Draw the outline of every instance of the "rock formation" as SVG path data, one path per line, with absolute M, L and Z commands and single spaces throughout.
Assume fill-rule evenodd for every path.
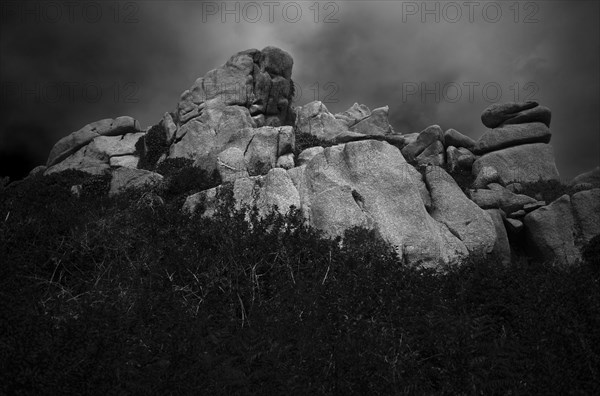
M 345 231 L 356 226 L 373 229 L 394 246 L 403 264 L 431 267 L 459 264 L 471 256 L 492 255 L 505 265 L 511 258 L 510 240 L 526 239 L 534 252 L 549 260 L 577 261 L 581 245 L 600 232 L 600 181 L 598 169 L 578 177 L 572 183 L 578 192 L 548 203 L 522 193 L 529 182 L 559 180 L 550 140 L 550 110 L 533 102 L 496 104 L 487 108 L 480 117 L 488 130 L 476 141 L 454 129 L 443 130 L 439 125 L 431 125 L 416 133 L 396 133 L 388 122 L 388 106 L 372 109 L 358 102 L 342 113 L 332 114 L 322 102 L 317 101 L 293 108 L 292 56 L 278 48 L 268 47 L 262 50 L 247 50 L 234 55 L 222 66 L 207 73 L 183 93 L 174 111 L 165 113 L 156 125 L 142 130 L 138 121 L 126 116 L 94 122 L 60 140 L 51 151 L 46 166 L 37 168 L 31 173 L 47 175 L 71 169 L 95 175 L 110 175 L 110 194 L 115 195 L 136 187 L 161 188 L 164 177 L 157 172 L 161 164 L 181 160 L 220 177 L 222 185 L 188 195 L 182 210 L 208 217 L 214 214 L 224 193 L 231 191 L 236 209 L 256 207 L 261 217 L 275 209 L 284 214 L 294 207 L 300 210 L 306 222 L 332 237 L 343 236 Z M 309 137 L 324 144 L 297 151 L 298 137 Z M 459 174 L 472 180 L 459 186 L 453 176 Z M 79 187 L 74 185 L 73 194 L 79 194 Z

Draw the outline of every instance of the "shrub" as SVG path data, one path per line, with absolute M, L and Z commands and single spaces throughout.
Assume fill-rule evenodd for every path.
M 561 183 L 560 181 L 554 180 L 541 180 L 541 179 L 535 182 L 525 183 L 521 183 L 522 188 L 520 193 L 531 197 L 545 201 L 548 204 L 554 201 L 564 195 L 567 194 L 571 195 L 576 192 L 570 187 Z
M 58 175 L 54 179 L 30 178 L 0 194 L 0 363 L 0 394 L 487 394 L 594 394 L 600 372 L 600 292 L 597 273 L 588 266 L 555 267 L 523 259 L 504 267 L 479 259 L 442 274 L 400 265 L 393 249 L 372 230 L 354 229 L 347 231 L 342 244 L 305 225 L 298 209 L 284 216 L 274 213 L 262 219 L 232 209 L 230 184 L 222 190 L 223 212 L 212 218 L 189 217 L 172 204 L 155 207 L 128 205 L 111 198 L 74 199 L 67 190 L 74 179 Z
M 296 157 L 303 151 L 308 148 L 313 147 L 321 146 L 322 147 L 329 147 L 334 145 L 334 143 L 324 140 L 320 139 L 313 135 L 306 133 L 300 133 L 296 132 L 295 139 L 295 150 L 294 154 Z
M 458 186 L 466 193 L 471 187 L 476 177 L 472 173 L 470 169 L 468 170 L 457 168 L 453 171 L 450 170 L 449 167 L 446 167 L 446 171 L 449 175 L 453 177 Z
M 151 127 L 141 140 L 139 140 L 136 147 L 137 152 L 140 154 L 140 162 L 138 167 L 141 169 L 154 170 L 156 164 L 160 157 L 168 151 L 169 147 L 169 142 L 167 142 L 167 133 L 161 121 L 160 123 Z
M 184 158 L 168 158 L 159 165 L 156 171 L 165 177 L 165 189 L 164 191 L 166 198 L 171 199 L 176 197 L 180 197 L 184 195 L 188 195 L 218 186 L 221 182 L 220 175 L 216 170 L 209 174 L 206 170 L 196 167 L 193 160 Z
M 594 237 L 583 247 L 582 252 L 582 257 L 585 262 L 593 266 L 597 269 L 600 269 L 600 234 Z

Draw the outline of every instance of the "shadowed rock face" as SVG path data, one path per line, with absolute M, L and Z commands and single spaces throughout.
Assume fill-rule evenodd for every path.
M 203 216 L 213 216 L 223 189 L 232 187 L 236 209 L 257 207 L 260 217 L 274 210 L 285 213 L 293 206 L 300 209 L 307 223 L 332 237 L 343 236 L 346 230 L 356 226 L 374 229 L 394 247 L 404 264 L 432 267 L 462 263 L 468 256 L 493 254 L 505 263 L 511 256 L 508 234 L 520 238 L 527 236 L 531 246 L 545 258 L 574 262 L 579 256 L 580 246 L 600 232 L 600 195 L 598 169 L 580 176 L 571 182 L 580 191 L 571 197 L 565 196 L 550 204 L 519 193 L 523 183 L 558 179 L 550 138 L 550 110 L 533 102 L 495 104 L 485 109 L 481 117 L 483 124 L 490 128 L 477 142 L 452 128 L 445 131 L 435 123 L 416 133 L 395 133 L 388 120 L 389 106 L 372 109 L 358 102 L 342 113 L 332 114 L 323 103 L 316 101 L 294 109 L 291 105 L 293 90 L 291 56 L 280 48 L 267 47 L 260 51 L 253 49 L 236 53 L 222 66 L 208 72 L 182 94 L 174 112 L 165 113 L 158 124 L 144 131 L 136 120 L 126 116 L 94 122 L 60 140 L 52 149 L 46 166 L 37 167 L 31 174 L 49 174 L 74 169 L 94 175 L 107 174 L 111 176 L 110 195 L 117 195 L 133 187 L 160 188 L 164 181 L 160 174 L 154 172 L 164 160 L 188 158 L 195 167 L 218 172 L 224 185 L 190 195 L 182 209 L 193 213 L 202 202 Z M 302 152 L 295 151 L 297 140 L 302 146 Z M 309 146 L 312 141 L 329 147 Z M 463 177 L 460 187 L 453 177 Z

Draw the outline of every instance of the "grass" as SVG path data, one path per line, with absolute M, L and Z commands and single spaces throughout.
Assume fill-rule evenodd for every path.
M 399 265 L 393 249 L 372 232 L 356 229 L 347 232 L 343 246 L 302 225 L 300 213 L 292 211 L 286 216 L 273 215 L 259 222 L 255 211 L 247 222 L 243 213 L 233 212 L 227 201 L 212 220 L 182 215 L 174 197 L 161 191 L 165 205 L 136 204 L 143 190 L 112 199 L 102 193 L 103 178 L 85 185 L 83 199 L 72 198 L 68 190 L 82 175 L 74 173 L 32 178 L 6 188 L 0 195 L 0 393 L 6 394 L 362 394 L 501 394 L 596 394 L 600 377 L 600 277 L 597 240 L 586 249 L 586 262 L 570 267 L 540 263 L 524 258 L 504 267 L 481 259 L 442 275 Z

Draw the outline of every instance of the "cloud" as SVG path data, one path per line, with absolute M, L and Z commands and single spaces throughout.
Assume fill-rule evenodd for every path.
M 404 7 L 423 2 L 336 2 L 336 7 L 320 1 L 317 15 L 312 2 L 296 2 L 303 15 L 293 23 L 294 5 L 283 14 L 284 7 L 294 2 L 281 3 L 273 12 L 273 23 L 268 20 L 268 10 L 262 6 L 262 17 L 256 23 L 248 22 L 253 14 L 244 14 L 237 24 L 232 15 L 207 15 L 207 4 L 222 6 L 222 2 L 161 2 L 122 3 L 118 22 L 107 3 L 104 16 L 98 23 L 88 23 L 80 18 L 73 23 L 63 20 L 59 23 L 3 18 L 0 39 L 0 64 L 3 91 L 0 119 L 0 152 L 28 159 L 21 169 L 44 161 L 54 141 L 94 120 L 126 114 L 138 118 L 145 127 L 156 123 L 164 112 L 174 108 L 181 93 L 208 71 L 223 64 L 233 54 L 241 50 L 276 45 L 291 53 L 295 60 L 293 77 L 302 92 L 298 105 L 316 99 L 324 100 L 333 112 L 343 111 L 357 101 L 373 108 L 389 104 L 391 121 L 397 131 L 405 133 L 419 131 L 432 124 L 457 129 L 475 138 L 485 131 L 479 120 L 482 109 L 491 103 L 497 86 L 502 90 L 501 102 L 532 96 L 553 110 L 553 142 L 561 175 L 569 177 L 598 165 L 599 140 L 598 91 L 598 4 L 594 2 L 537 2 L 538 9 L 527 9 L 519 2 L 518 24 L 509 3 L 502 3 L 502 18 L 494 24 L 481 16 L 485 1 L 474 13 L 471 22 L 464 7 L 462 18 L 456 23 L 444 21 L 454 14 L 441 14 L 438 24 L 430 14 L 423 23 L 420 15 L 406 15 Z M 31 95 L 13 96 L 6 84 L 22 84 L 21 93 L 63 83 L 80 84 L 70 97 L 63 95 L 56 101 L 44 96 L 38 101 Z M 102 96 L 95 101 L 85 95 L 95 88 L 101 89 Z M 447 2 L 428 2 L 428 8 L 437 3 L 442 13 Z M 0 173 L 19 173 L 4 164 Z M 533 12 L 537 23 L 522 23 Z M 125 16 L 132 16 L 138 22 L 124 23 Z M 327 15 L 338 22 L 323 23 Z

